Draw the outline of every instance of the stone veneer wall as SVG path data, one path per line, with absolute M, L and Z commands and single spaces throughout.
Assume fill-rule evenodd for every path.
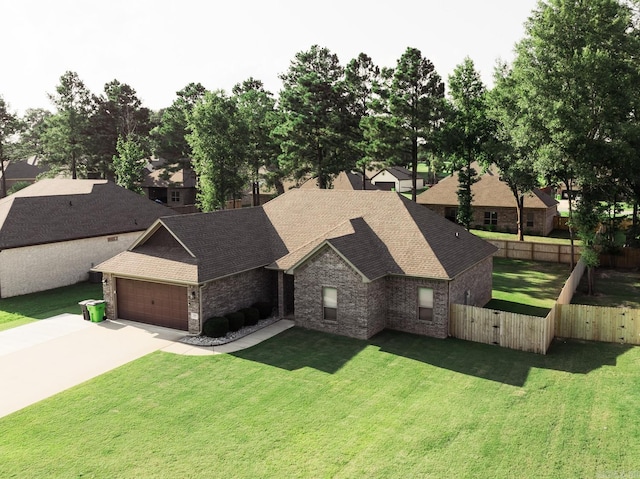
M 459 275 L 450 282 L 449 289 L 449 298 L 451 304 L 466 304 L 472 306 L 483 307 L 492 297 L 492 286 L 493 256 L 486 259 Z M 468 290 L 470 293 L 468 297 L 466 293 Z
M 417 334 L 440 338 L 448 337 L 449 297 L 448 282 L 440 280 L 399 276 L 388 276 L 386 282 L 387 286 L 386 290 L 388 306 L 386 326 L 391 329 Z M 430 321 L 418 320 L 418 287 L 432 288 L 434 305 L 433 312 L 433 319 Z
M 385 328 L 386 298 L 385 280 L 381 279 L 366 284 L 362 277 L 333 250 L 326 247 L 295 271 L 295 319 L 297 325 L 307 328 L 362 339 L 367 339 Z M 323 320 L 322 290 L 324 286 L 337 288 L 337 321 Z
M 214 316 L 220 316 L 250 306 L 257 301 L 272 301 L 275 305 L 277 293 L 277 277 L 274 271 L 258 268 L 207 283 L 201 289 L 201 323 Z

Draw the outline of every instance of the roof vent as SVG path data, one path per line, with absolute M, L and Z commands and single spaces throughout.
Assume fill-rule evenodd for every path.
M 459 238 L 459 232 L 455 232 L 456 239 L 457 238 Z

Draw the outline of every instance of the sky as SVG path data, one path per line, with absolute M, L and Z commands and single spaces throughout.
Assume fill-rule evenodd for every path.
M 135 89 L 144 106 L 156 110 L 170 106 L 179 91 L 191 82 L 200 82 L 209 90 L 223 89 L 229 92 L 234 85 L 252 77 L 263 81 L 266 88 L 277 95 L 281 87 L 280 75 L 286 72 L 296 53 L 308 50 L 314 44 L 327 48 L 337 55 L 343 66 L 364 51 L 379 67 L 393 67 L 408 47 L 418 48 L 445 81 L 467 55 L 473 60 L 485 83 L 490 87 L 496 60 L 512 61 L 514 45 L 524 36 L 524 24 L 537 4 L 537 0 L 398 0 L 391 1 L 337 0 L 310 2 L 302 0 L 246 0 L 242 1 L 196 0 L 0 0 L 0 43 L 2 50 L 0 94 L 14 112 L 22 115 L 27 108 L 54 109 L 46 94 L 54 92 L 61 75 L 73 70 L 94 94 L 102 93 L 105 84 L 115 79 Z

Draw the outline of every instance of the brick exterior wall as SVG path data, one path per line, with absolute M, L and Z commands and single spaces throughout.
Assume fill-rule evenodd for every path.
M 485 216 L 485 212 L 497 212 L 497 225 L 495 225 L 495 230 L 501 232 L 517 233 L 517 213 L 516 208 L 510 208 L 498 207 L 494 208 L 488 207 L 482 207 L 480 208 L 473 208 L 473 219 L 471 223 L 471 228 L 484 229 L 488 229 L 489 225 L 484 225 Z M 524 212 L 524 230 L 525 234 L 544 236 L 550 234 L 553 229 L 553 218 L 557 213 L 557 208 L 553 207 L 545 209 L 535 209 L 527 208 Z M 457 205 L 442 206 L 440 205 L 423 205 L 442 216 L 445 217 L 445 208 L 456 208 Z M 527 226 L 527 214 L 533 214 L 533 226 Z
M 228 277 L 206 283 L 199 291 L 201 310 L 201 323 L 214 316 L 219 316 L 230 313 L 249 306 L 258 301 L 272 301 L 275 305 L 277 294 L 277 272 L 262 268 L 258 268 Z M 189 329 L 191 333 L 192 326 L 190 321 Z
M 130 233 L 97 237 L 3 250 L 0 254 L 0 297 L 9 297 L 31 293 L 69 285 L 88 280 L 90 268 L 125 250 L 139 237 L 142 231 Z
M 327 247 L 295 271 L 295 320 L 297 325 L 307 328 L 362 339 L 366 339 L 385 328 L 386 299 L 384 278 L 370 283 L 365 283 L 362 277 L 334 251 Z M 337 320 L 333 321 L 323 320 L 322 290 L 324 286 L 337 288 Z
M 449 284 L 449 302 L 455 304 L 465 304 L 473 306 L 482 307 L 492 299 L 492 283 L 493 257 L 489 257 L 463 273 L 454 278 Z M 469 290 L 469 295 L 466 294 Z
M 449 290 L 447 281 L 419 278 L 415 278 L 400 276 L 391 276 L 386 279 L 386 290 L 388 305 L 386 327 L 401 331 L 445 339 L 448 335 L 449 301 Z M 427 321 L 418 319 L 418 287 L 433 288 L 433 320 Z

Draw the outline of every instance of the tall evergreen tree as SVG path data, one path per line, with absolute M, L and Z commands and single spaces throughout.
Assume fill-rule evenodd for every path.
M 486 89 L 471 59 L 467 57 L 463 62 L 455 68 L 453 73 L 449 78 L 449 88 L 450 98 L 447 121 L 444 134 L 445 142 L 445 150 L 453 166 L 453 170 L 458 171 L 459 183 L 458 193 L 459 205 L 457 217 L 457 221 L 469 230 L 473 218 L 471 186 L 478 181 L 477 173 L 472 164 L 477 161 L 484 161 L 485 145 L 489 137 L 489 125 L 486 115 Z
M 280 107 L 284 120 L 275 131 L 275 135 L 281 139 L 282 153 L 280 157 L 280 166 L 291 177 L 298 180 L 311 176 L 317 177 L 318 187 L 329 188 L 333 178 L 342 171 L 351 169 L 353 165 L 349 160 L 348 149 L 348 133 L 351 120 L 348 113 L 343 77 L 344 69 L 340 64 L 337 56 L 327 49 L 314 45 L 310 50 L 297 53 L 287 72 L 281 76 L 283 83 L 283 89 L 280 93 Z
M 388 94 L 388 108 L 393 135 L 394 148 L 396 152 L 396 161 L 411 164 L 412 176 L 412 201 L 416 200 L 416 189 L 419 148 L 429 151 L 435 149 L 435 136 L 442 123 L 444 102 L 444 85 L 432 62 L 422 56 L 420 50 L 409 47 L 398 61 L 393 76 Z
M 78 177 L 78 170 L 81 169 L 86 175 L 87 163 L 88 125 L 90 116 L 94 107 L 91 94 L 75 72 L 68 71 L 60 77 L 60 82 L 54 94 L 48 95 L 57 110 L 55 114 L 47 118 L 45 130 L 42 137 L 46 152 L 45 160 L 53 166 L 70 171 L 73 180 Z

